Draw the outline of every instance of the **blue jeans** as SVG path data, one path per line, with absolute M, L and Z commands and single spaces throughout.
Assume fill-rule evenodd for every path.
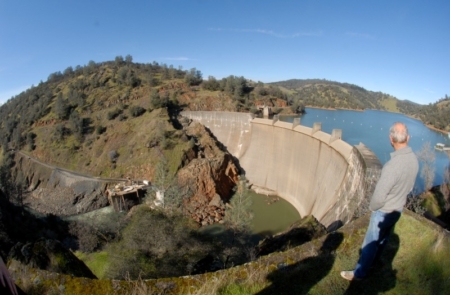
M 364 240 L 360 257 L 353 274 L 358 278 L 363 278 L 367 276 L 368 271 L 371 266 L 380 256 L 388 241 L 390 235 L 393 230 L 396 223 L 399 220 L 401 213 L 396 211 L 389 213 L 385 213 L 380 211 L 376 211 L 371 213 L 370 222 Z

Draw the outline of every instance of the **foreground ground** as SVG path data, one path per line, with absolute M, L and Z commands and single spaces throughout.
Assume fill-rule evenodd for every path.
M 397 226 L 380 264 L 375 267 L 370 277 L 362 282 L 347 282 L 340 277 L 339 272 L 344 269 L 352 269 L 356 261 L 368 221 L 367 215 L 326 236 L 282 253 L 274 253 L 247 264 L 229 269 L 207 274 L 154 280 L 126 281 L 93 280 L 73 277 L 31 269 L 13 263 L 8 266 L 17 284 L 29 294 L 244 294 L 424 294 L 450 294 L 450 238 L 448 232 L 437 227 L 423 218 L 408 211 L 404 213 Z

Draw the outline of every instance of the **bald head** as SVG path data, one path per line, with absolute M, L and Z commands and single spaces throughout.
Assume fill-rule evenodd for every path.
M 390 129 L 390 137 L 391 143 L 395 150 L 402 147 L 407 146 L 410 137 L 409 135 L 407 126 L 403 123 L 399 122 L 397 122 L 393 124 L 393 125 Z

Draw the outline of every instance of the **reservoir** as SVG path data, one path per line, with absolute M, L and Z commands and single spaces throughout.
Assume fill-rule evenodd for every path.
M 398 122 L 404 122 L 407 126 L 411 137 L 409 144 L 415 153 L 421 150 L 425 143 L 429 143 L 431 148 L 435 155 L 435 165 L 434 169 L 435 173 L 434 185 L 442 185 L 444 172 L 449 165 L 449 157 L 447 153 L 435 150 L 434 147 L 437 143 L 450 144 L 450 140 L 447 134 L 435 131 L 425 126 L 421 121 L 408 117 L 403 114 L 372 110 L 361 111 L 339 110 L 326 110 L 322 109 L 306 108 L 306 114 L 301 117 L 301 125 L 312 127 L 316 121 L 322 123 L 322 131 L 331 134 L 333 129 L 342 129 L 342 139 L 351 145 L 356 145 L 361 142 L 371 149 L 376 155 L 382 164 L 386 163 L 390 158 L 390 153 L 394 151 L 389 142 L 389 130 L 393 123 Z M 421 177 L 419 171 L 414 192 L 419 193 L 423 192 L 424 188 L 424 182 Z M 286 116 L 279 119 L 288 122 L 293 122 L 294 116 Z M 420 162 L 420 169 L 423 167 Z
M 434 185 L 440 185 L 443 181 L 444 170 L 449 166 L 449 155 L 445 152 L 434 150 L 435 143 L 450 144 L 448 135 L 428 128 L 420 121 L 401 114 L 374 110 L 359 111 L 341 110 L 329 110 L 310 108 L 306 108 L 306 114 L 300 117 L 301 125 L 312 128 L 314 123 L 318 122 L 322 123 L 322 131 L 331 134 L 333 129 L 342 129 L 342 140 L 352 145 L 356 145 L 362 142 L 374 152 L 382 164 L 386 163 L 390 158 L 390 153 L 394 151 L 389 142 L 389 130 L 394 122 L 404 122 L 407 126 L 411 137 L 409 144 L 415 153 L 422 149 L 424 144 L 428 142 L 435 156 L 435 172 Z M 251 197 L 253 201 L 252 209 L 254 216 L 252 228 L 255 234 L 273 234 L 287 229 L 292 223 L 300 218 L 297 211 L 289 203 L 282 199 L 277 202 L 271 202 L 269 197 L 253 193 Z M 420 194 L 424 189 L 424 182 L 419 171 L 413 193 Z M 299 116 L 281 116 L 279 120 L 292 123 L 294 118 Z M 422 169 L 422 162 L 419 167 Z

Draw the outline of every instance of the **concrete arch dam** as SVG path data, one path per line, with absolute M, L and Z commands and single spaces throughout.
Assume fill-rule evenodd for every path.
M 381 171 L 381 164 L 372 151 L 362 144 L 352 146 L 341 140 L 341 130 L 333 130 L 331 135 L 321 131 L 321 124 L 317 123 L 311 128 L 300 125 L 299 120 L 292 123 L 283 122 L 276 120 L 254 118 L 248 113 L 185 111 L 180 115 L 199 122 L 209 129 L 220 142 L 225 145 L 230 153 L 237 158 L 246 176 L 255 191 L 268 191 L 285 199 L 295 207 L 301 216 L 313 215 L 323 224 L 331 229 L 350 221 L 356 211 L 372 193 Z

